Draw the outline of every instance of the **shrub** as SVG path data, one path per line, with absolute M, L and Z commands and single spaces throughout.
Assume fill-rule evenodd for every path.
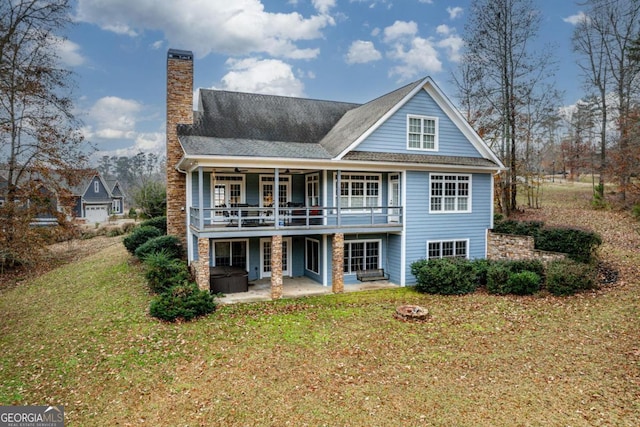
M 489 266 L 487 273 L 486 286 L 489 293 L 493 294 L 504 295 L 510 293 L 507 283 L 511 274 L 511 271 L 508 266 L 508 262 L 496 262 Z
M 487 283 L 487 275 L 489 267 L 492 265 L 492 262 L 486 259 L 482 259 L 478 258 L 473 260 L 472 263 L 478 286 L 484 287 Z
M 153 238 L 161 236 L 161 231 L 154 227 L 150 226 L 135 228 L 133 232 L 123 239 L 123 243 L 126 248 L 131 254 L 135 254 L 136 249 L 149 240 Z
M 546 287 L 549 292 L 557 296 L 572 295 L 579 291 L 596 288 L 596 271 L 591 265 L 568 260 L 558 260 L 550 263 L 547 269 Z
M 543 278 L 545 275 L 545 268 L 544 264 L 541 260 L 537 259 L 526 259 L 522 260 L 517 260 L 509 261 L 509 269 L 514 273 L 518 273 L 527 271 L 536 273 L 540 277 L 538 278 Z
M 551 251 L 566 253 L 569 258 L 576 261 L 586 263 L 590 262 L 593 258 L 596 250 L 602 242 L 601 237 L 596 233 L 579 229 L 567 228 L 543 228 L 536 238 L 535 246 L 537 249 Z
M 163 235 L 161 236 L 153 237 L 138 247 L 135 251 L 135 256 L 142 260 L 143 260 L 150 254 L 163 251 L 171 258 L 181 258 L 184 253 L 180 240 L 174 236 Z
M 146 226 L 150 226 L 154 227 L 158 229 L 163 233 L 161 234 L 167 234 L 167 218 L 166 216 L 162 216 L 160 217 L 156 217 L 143 221 L 140 225 L 141 227 Z
M 122 225 L 122 230 L 123 234 L 129 233 L 130 232 L 136 228 L 137 226 L 135 223 L 131 222 L 127 222 L 123 224 Z
M 632 210 L 632 215 L 635 219 L 640 221 L 640 203 L 637 203 L 633 205 Z
M 532 236 L 535 237 L 543 227 L 544 223 L 540 221 L 525 221 L 505 220 L 503 221 L 497 221 L 494 225 L 493 231 L 497 233 Z
M 510 293 L 518 295 L 531 295 L 540 290 L 541 286 L 541 277 L 533 271 L 521 271 L 523 272 L 513 273 L 510 275 L 506 285 Z
M 466 259 L 452 258 L 441 258 L 443 259 L 420 260 L 411 264 L 411 272 L 417 278 L 416 291 L 433 294 L 451 295 L 464 294 L 474 292 L 478 286 L 474 269 L 472 262 Z
M 153 293 L 160 294 L 167 291 L 174 286 L 180 285 L 186 282 L 191 278 L 186 263 L 180 260 L 173 258 L 163 250 L 157 252 L 148 254 L 144 259 L 144 263 L 146 267 L 145 275 L 149 288 Z
M 128 217 L 132 219 L 136 219 L 137 217 L 137 213 L 135 209 L 136 208 L 131 207 L 128 213 Z
M 199 289 L 195 283 L 183 283 L 185 284 L 175 286 L 153 299 L 150 305 L 150 314 L 155 317 L 163 320 L 172 322 L 180 318 L 188 321 L 200 316 L 208 314 L 216 310 L 216 305 L 213 297 L 209 292 Z

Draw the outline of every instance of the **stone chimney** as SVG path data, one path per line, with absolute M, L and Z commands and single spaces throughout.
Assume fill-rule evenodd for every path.
M 166 129 L 166 172 L 167 180 L 166 184 L 167 206 L 167 233 L 180 238 L 182 242 L 186 245 L 186 222 L 188 205 L 186 206 L 186 176 L 175 168 L 184 153 L 178 141 L 177 124 L 193 124 L 193 54 L 189 51 L 169 49 L 167 57 L 167 93 L 166 104 L 167 108 Z

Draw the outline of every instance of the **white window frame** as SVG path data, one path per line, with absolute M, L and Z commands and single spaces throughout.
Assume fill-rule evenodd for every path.
M 382 239 L 360 239 L 358 240 L 345 240 L 344 243 L 345 248 L 344 253 L 347 253 L 346 247 L 347 245 L 351 246 L 352 244 L 359 243 L 365 243 L 364 254 L 364 262 L 366 265 L 366 257 L 367 259 L 366 250 L 366 245 L 370 243 L 377 243 L 378 247 L 378 256 L 377 254 L 378 262 L 376 268 L 381 268 L 382 258 Z M 353 275 L 357 272 L 351 270 L 351 262 L 344 262 L 344 268 L 348 267 L 348 269 L 344 271 L 344 275 Z M 352 253 L 351 249 L 348 251 L 350 256 Z
M 305 238 L 305 270 L 316 274 L 320 274 L 320 260 L 321 256 L 320 251 L 320 241 L 315 239 Z M 309 261 L 312 254 L 310 254 L 308 248 L 308 244 L 313 244 L 317 249 L 317 258 L 315 263 L 317 267 L 317 271 L 309 267 Z
M 95 180 L 94 183 L 94 193 L 98 193 L 100 189 L 99 181 L 97 180 Z
M 426 248 L 426 259 L 451 258 L 460 258 L 469 259 L 469 253 L 470 239 L 465 239 L 437 240 L 427 241 Z M 439 252 L 438 256 L 431 256 L 430 251 L 430 245 L 437 244 L 439 245 Z M 445 244 L 452 245 L 453 255 L 444 254 L 445 248 Z M 464 248 L 465 254 L 462 256 L 458 254 L 458 245 L 462 243 L 464 244 Z
M 320 190 L 319 192 L 320 185 L 320 181 L 319 174 L 310 174 L 305 176 L 305 198 L 307 207 L 318 206 L 320 205 Z
M 120 213 L 121 211 L 120 207 L 121 205 L 121 200 L 119 199 L 113 199 L 112 204 L 112 210 L 116 213 Z
M 373 206 L 367 206 L 367 182 L 376 182 L 378 193 L 376 197 L 375 207 L 379 207 L 382 206 L 382 187 L 383 183 L 382 178 L 382 174 L 368 173 L 349 172 L 347 173 L 342 173 L 340 179 L 340 184 L 349 183 L 349 194 L 345 196 L 349 202 L 346 205 L 342 203 L 340 205 L 341 209 L 347 209 L 351 212 L 366 212 L 368 208 Z M 363 183 L 363 196 L 353 196 L 353 183 Z M 342 191 L 341 187 L 338 187 L 337 175 L 334 180 L 335 198 L 334 202 L 337 206 L 338 197 L 342 198 Z M 352 200 L 356 197 L 362 197 L 365 202 L 363 206 L 352 206 Z M 354 176 L 363 176 L 365 179 L 353 179 Z M 367 181 L 367 177 L 375 178 L 375 180 Z M 380 209 L 376 209 L 375 212 L 380 212 Z
M 225 196 L 228 200 L 223 201 L 227 208 L 233 203 L 245 203 L 246 195 L 246 185 L 245 183 L 246 179 L 245 175 L 237 174 L 212 174 L 211 179 L 211 195 L 210 206 L 215 207 L 216 202 L 215 197 L 216 186 L 225 186 Z M 240 191 L 239 200 L 231 200 L 231 192 L 230 188 L 232 184 L 240 184 Z
M 463 213 L 472 213 L 472 174 L 446 173 L 430 173 L 429 178 L 429 198 L 428 202 L 429 208 L 429 213 L 434 214 Z M 462 183 L 466 184 L 466 195 L 464 195 L 464 186 L 461 186 Z M 439 189 L 434 185 L 438 183 L 441 185 Z M 453 188 L 455 194 L 449 194 Z M 462 209 L 464 199 L 466 205 Z M 439 199 L 439 204 L 436 204 L 436 199 Z M 466 180 L 460 179 L 465 177 Z
M 430 151 L 438 151 L 439 147 L 439 122 L 438 117 L 418 115 L 407 115 L 406 130 L 406 144 L 407 150 Z M 411 120 L 420 120 L 420 132 L 411 132 L 411 125 L 410 127 Z M 418 135 L 420 142 L 419 141 L 420 147 L 411 146 L 411 140 L 410 135 Z M 425 121 L 433 121 L 434 127 L 433 133 L 425 131 Z M 426 145 L 425 136 L 433 136 L 433 147 L 427 147 Z

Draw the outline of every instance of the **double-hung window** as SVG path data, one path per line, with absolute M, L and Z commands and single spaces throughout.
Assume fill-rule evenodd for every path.
M 468 240 L 452 240 L 450 241 L 431 241 L 427 243 L 427 259 L 444 258 L 468 258 Z
M 438 117 L 419 116 L 409 115 L 407 117 L 407 149 L 412 150 L 438 151 Z
M 470 192 L 471 186 L 471 175 L 465 174 L 430 174 L 430 199 L 429 204 L 431 213 L 448 212 L 471 212 L 471 196 Z
M 305 269 L 314 273 L 319 274 L 319 267 L 320 259 L 319 261 L 320 253 L 320 245 L 318 240 L 306 238 L 305 241 Z
M 376 174 L 342 174 L 340 182 L 340 202 L 342 208 L 351 208 L 376 207 L 381 205 L 381 176 Z

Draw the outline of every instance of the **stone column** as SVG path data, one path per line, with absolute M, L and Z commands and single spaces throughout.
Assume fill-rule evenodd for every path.
M 208 238 L 198 238 L 198 260 L 194 264 L 197 285 L 202 290 L 210 290 L 210 268 L 209 261 L 210 243 Z
M 344 233 L 337 233 L 333 235 L 332 242 L 332 293 L 340 293 L 344 292 Z
M 271 242 L 271 299 L 278 299 L 282 298 L 283 290 L 282 261 L 282 235 L 273 235 Z

